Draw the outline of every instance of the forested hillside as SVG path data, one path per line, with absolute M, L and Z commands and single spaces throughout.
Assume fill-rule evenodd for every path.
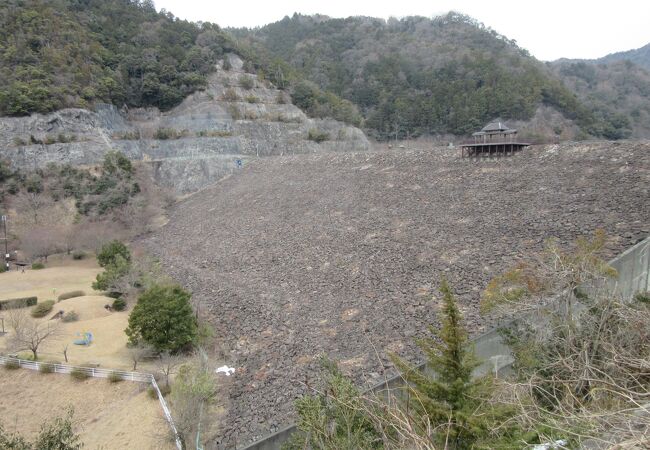
M 650 71 L 650 43 L 640 48 L 626 51 L 612 53 L 596 60 L 596 62 L 603 63 L 608 63 L 620 61 L 630 61 Z
M 615 137 L 625 137 L 631 135 L 635 137 L 650 138 L 650 72 L 628 60 L 605 63 L 594 61 L 559 61 L 551 64 L 555 72 L 572 91 L 576 93 L 585 105 L 598 117 L 603 121 L 612 125 L 611 134 Z
M 359 17 L 332 19 L 322 16 L 294 16 L 255 30 L 231 30 L 239 39 L 244 40 L 259 53 L 286 61 L 298 72 L 319 87 L 351 101 L 360 108 L 365 118 L 365 126 L 379 138 L 412 136 L 425 133 L 443 133 L 466 134 L 479 128 L 486 122 L 495 118 L 529 120 L 540 105 L 549 105 L 560 111 L 567 119 L 574 120 L 586 134 L 611 138 L 626 137 L 626 117 L 597 114 L 585 105 L 547 68 L 510 40 L 466 16 L 451 13 L 436 18 L 410 17 L 385 21 L 373 18 Z M 296 87 L 293 98 L 298 106 L 309 107 L 311 84 L 303 82 Z
M 156 12 L 152 0 L 133 1 L 127 0 L 4 0 L 0 17 L 0 76 L 4 82 L 0 86 L 0 115 L 22 115 L 34 112 L 47 112 L 66 107 L 85 107 L 97 101 L 112 103 L 119 106 L 154 106 L 167 109 L 177 104 L 188 94 L 204 86 L 207 74 L 213 70 L 214 62 L 225 52 L 234 50 L 230 39 L 218 26 L 207 23 L 200 26 L 174 18 L 173 14 Z
M 378 139 L 415 137 L 422 134 L 467 134 L 496 118 L 517 121 L 529 121 L 543 105 L 559 111 L 567 123 L 578 125 L 582 135 L 616 139 L 647 134 L 649 74 L 627 62 L 592 69 L 574 62 L 542 64 L 512 41 L 466 16 L 454 13 L 432 19 L 417 17 L 389 20 L 361 17 L 342 19 L 296 15 L 255 30 L 222 30 L 217 24 L 185 22 L 164 11 L 157 12 L 152 0 L 5 0 L 1 5 L 0 26 L 0 115 L 18 116 L 70 107 L 92 107 L 97 101 L 132 107 L 155 106 L 165 111 L 179 104 L 189 93 L 205 88 L 208 75 L 216 69 L 215 63 L 230 51 L 243 57 L 245 70 L 290 92 L 293 103 L 313 117 L 331 117 L 363 128 Z

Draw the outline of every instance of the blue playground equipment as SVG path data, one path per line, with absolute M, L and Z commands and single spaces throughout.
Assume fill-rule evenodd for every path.
M 83 332 L 85 333 L 76 333 L 76 337 L 77 336 L 81 338 L 73 341 L 74 345 L 83 345 L 87 346 L 91 344 L 93 340 L 93 336 L 92 333 L 88 332 Z

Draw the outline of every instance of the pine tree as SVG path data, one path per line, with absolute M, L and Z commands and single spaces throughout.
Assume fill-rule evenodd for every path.
M 480 392 L 485 386 L 485 379 L 472 379 L 473 370 L 479 365 L 469 341 L 467 332 L 462 324 L 462 317 L 447 281 L 442 279 L 440 290 L 443 295 L 442 324 L 440 331 L 430 327 L 432 336 L 420 339 L 416 342 L 426 356 L 428 365 L 435 373 L 431 374 L 420 371 L 397 357 L 393 357 L 394 362 L 410 385 L 409 390 L 409 402 L 421 419 L 423 429 L 426 423 L 430 423 L 436 435 L 433 440 L 440 440 L 443 447 L 460 449 L 471 448 L 480 434 L 484 419 L 476 417 L 474 413 L 480 401 Z

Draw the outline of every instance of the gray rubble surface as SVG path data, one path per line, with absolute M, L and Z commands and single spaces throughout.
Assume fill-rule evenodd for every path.
M 607 256 L 612 256 L 650 234 L 650 142 L 591 142 L 532 147 L 512 157 L 485 159 L 460 159 L 458 149 L 394 150 L 384 152 L 326 153 L 268 158 L 254 161 L 244 170 L 182 201 L 171 211 L 169 224 L 143 242 L 162 261 L 168 273 L 192 291 L 215 325 L 226 363 L 238 370 L 222 394 L 226 400 L 227 414 L 216 447 L 233 447 L 261 437 L 294 420 L 293 401 L 306 392 L 306 384 L 318 384 L 318 354 L 328 354 L 362 385 L 379 381 L 390 350 L 417 362 L 421 357 L 412 341 L 436 321 L 437 302 L 431 298 L 441 274 L 447 277 L 456 293 L 472 333 L 478 334 L 491 324 L 478 313 L 479 296 L 490 278 L 514 265 L 518 259 L 542 250 L 545 240 L 553 236 L 565 244 L 603 227 L 610 237 Z

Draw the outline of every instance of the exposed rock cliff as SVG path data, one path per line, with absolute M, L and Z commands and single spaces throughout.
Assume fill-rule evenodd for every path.
M 238 168 L 236 161 L 257 157 L 326 151 L 345 151 L 368 150 L 369 144 L 364 134 L 358 129 L 332 120 L 317 120 L 308 118 L 300 109 L 290 103 L 288 94 L 242 70 L 242 62 L 237 56 L 229 55 L 232 68 L 226 71 L 220 67 L 211 77 L 207 88 L 188 97 L 176 108 L 164 113 L 154 108 L 125 110 L 118 111 L 113 105 L 97 105 L 94 111 L 79 109 L 68 109 L 45 115 L 33 115 L 27 118 L 0 118 L 0 155 L 19 168 L 39 168 L 51 162 L 84 165 L 97 163 L 110 148 L 120 150 L 132 159 L 146 161 L 153 165 L 157 181 L 182 193 L 194 191 Z M 317 134 L 326 139 L 319 142 L 313 140 Z

